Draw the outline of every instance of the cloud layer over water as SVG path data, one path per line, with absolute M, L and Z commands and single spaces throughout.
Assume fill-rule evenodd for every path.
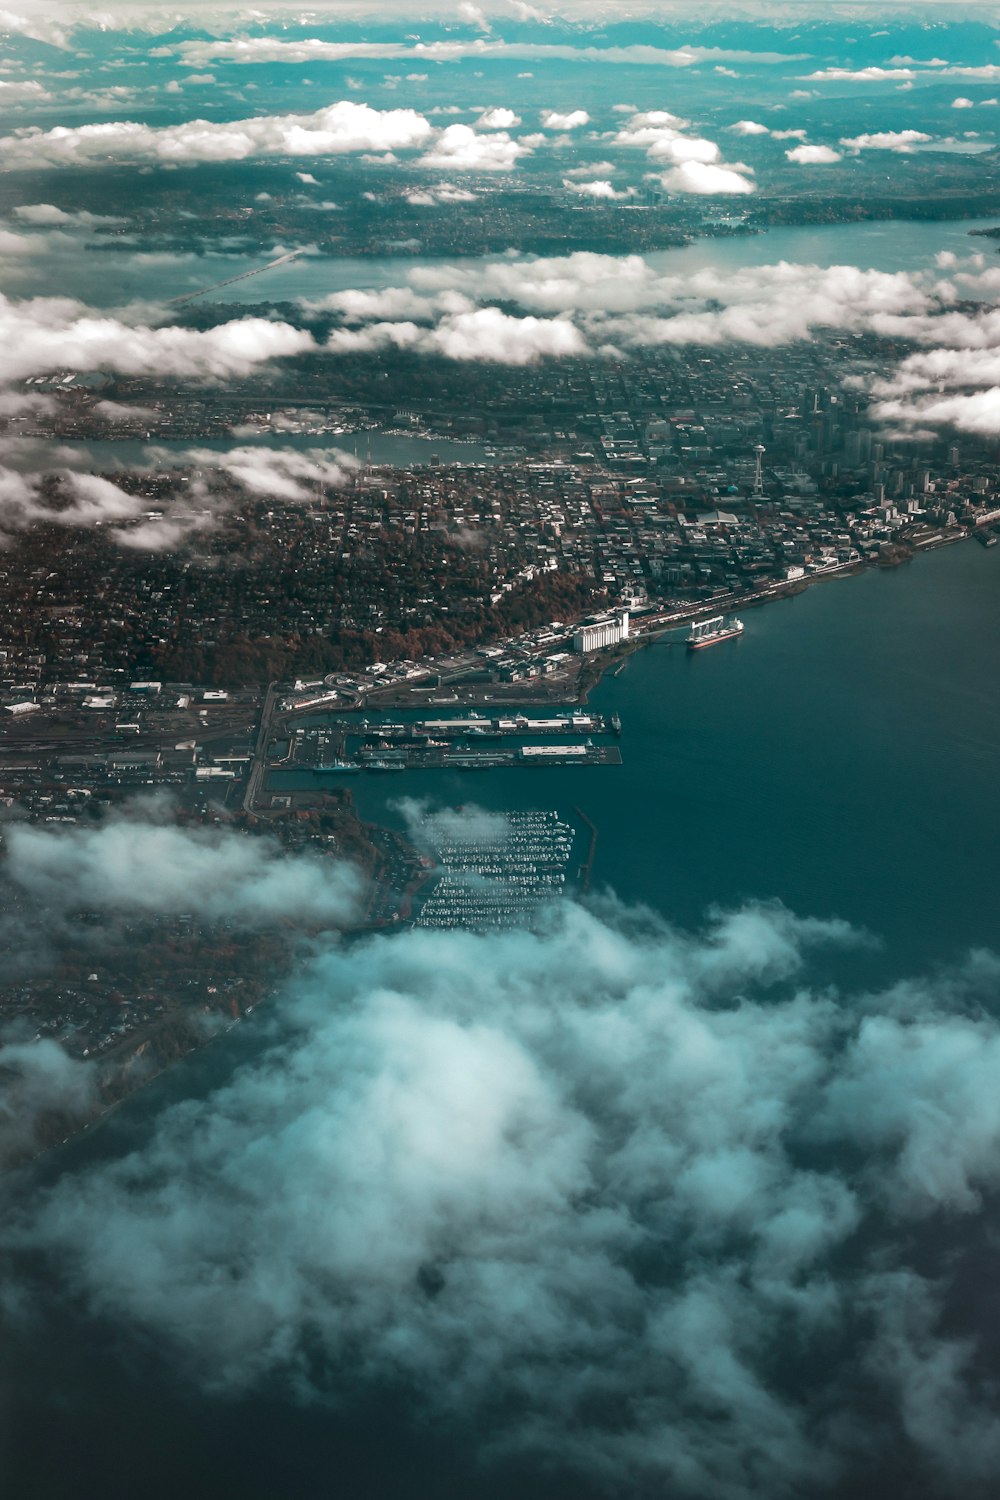
M 1000 1183 L 1000 1026 L 994 1016 L 1000 963 L 980 955 L 959 973 L 853 1000 L 809 987 L 805 971 L 816 946 L 856 941 L 842 923 L 801 920 L 769 905 L 717 916 L 701 936 L 678 935 L 647 914 L 610 906 L 596 913 L 566 906 L 543 934 L 410 933 L 324 954 L 276 1010 L 264 1051 L 213 1095 L 169 1110 L 140 1151 L 62 1179 L 15 1237 L 50 1251 L 96 1308 L 153 1331 L 187 1371 L 213 1389 L 240 1391 L 278 1373 L 302 1399 L 344 1398 L 352 1389 L 402 1382 L 433 1418 L 473 1419 L 492 1453 L 516 1452 L 586 1471 L 618 1494 L 632 1481 L 693 1498 L 799 1494 L 896 1449 L 951 1486 L 988 1478 L 1000 1460 L 1000 1426 L 977 1379 L 974 1343 L 949 1330 L 950 1268 L 931 1237 L 958 1222 L 968 1240 Z

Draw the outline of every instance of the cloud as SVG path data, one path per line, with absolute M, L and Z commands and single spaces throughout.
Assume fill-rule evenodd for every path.
M 633 190 L 617 191 L 608 179 L 599 179 L 583 181 L 568 177 L 563 179 L 563 186 L 569 191 L 579 195 L 612 201 L 625 199 L 632 196 Z
M 578 252 L 565 257 L 509 258 L 474 264 L 426 263 L 413 268 L 404 287 L 333 294 L 316 305 L 339 314 L 345 324 L 368 324 L 356 331 L 345 327 L 332 334 L 331 348 L 345 351 L 397 347 L 426 352 L 454 352 L 444 330 L 458 325 L 471 330 L 476 312 L 500 313 L 491 303 L 517 308 L 546 320 L 565 354 L 663 345 L 746 343 L 772 347 L 810 337 L 815 328 L 870 331 L 927 344 L 961 336 L 984 343 L 993 335 L 980 321 L 949 312 L 952 284 L 906 273 L 885 273 L 848 266 L 822 267 L 784 263 L 725 272 L 708 267 L 692 273 L 664 272 L 637 255 L 620 257 Z M 514 335 L 519 320 L 506 313 L 504 326 Z
M 843 159 L 840 153 L 825 145 L 814 145 L 802 144 L 785 152 L 786 157 L 789 161 L 804 165 L 813 164 L 829 164 L 838 162 Z
M 353 868 L 341 861 L 284 857 L 280 844 L 268 837 L 248 837 L 224 828 L 180 827 L 167 806 L 140 802 L 100 824 L 52 830 L 42 825 L 11 823 L 6 826 L 4 877 L 46 913 L 59 915 L 82 909 L 124 914 L 174 915 L 191 912 L 206 922 L 229 921 L 247 928 L 292 921 L 311 926 L 340 926 L 356 915 L 360 880 Z
M 313 346 L 311 335 L 288 324 L 252 317 L 235 320 L 204 330 L 126 322 L 119 316 L 97 313 L 68 298 L 38 298 L 16 301 L 0 296 L 0 380 L 8 382 L 55 371 L 115 370 L 127 374 L 151 374 L 213 380 L 246 374 L 263 362 L 303 352 Z
M 735 123 L 729 129 L 744 136 L 770 135 L 769 129 L 766 125 L 747 119 Z
M 905 67 L 886 68 L 874 65 L 870 65 L 859 69 L 854 69 L 835 67 L 819 70 L 807 75 L 805 81 L 824 82 L 836 81 L 859 82 L 876 82 L 912 79 L 915 75 L 912 69 Z
M 669 192 L 710 196 L 754 193 L 755 185 L 735 169 L 698 160 L 688 160 L 662 174 L 660 181 Z
M 466 171 L 510 171 L 520 158 L 530 153 L 530 147 L 512 138 L 506 131 L 483 133 L 463 124 L 454 124 L 445 128 L 418 163 L 425 168 L 457 172 Z
M 290 40 L 267 37 L 209 40 L 186 40 L 154 50 L 154 55 L 176 55 L 189 66 L 199 67 L 221 62 L 242 64 L 336 62 L 352 59 L 382 59 L 416 63 L 500 59 L 515 61 L 568 62 L 655 67 L 689 68 L 700 63 L 738 62 L 762 65 L 781 65 L 803 60 L 808 54 L 742 50 L 689 45 L 674 49 L 645 44 L 601 46 L 546 42 L 509 42 L 485 36 L 474 40 L 451 40 L 404 42 L 329 41 L 317 38 Z
M 945 427 L 989 437 L 1000 433 L 1000 384 L 983 390 L 910 399 L 885 398 L 874 404 L 873 415 L 886 426 L 897 426 L 902 429 Z
M 834 67 L 820 70 L 808 75 L 806 81 L 832 82 L 880 82 L 903 81 L 911 82 L 923 78 L 935 81 L 945 77 L 977 81 L 990 82 L 1000 79 L 1000 64 L 988 64 L 979 66 L 943 65 L 936 63 L 925 65 L 934 71 L 922 73 L 911 67 L 889 67 L 869 66 L 858 69 Z
M 290 502 L 301 502 L 315 499 L 318 487 L 340 487 L 347 483 L 358 462 L 352 456 L 336 449 L 280 449 L 262 446 L 236 447 L 225 451 L 193 448 L 181 454 L 159 453 L 155 446 L 149 450 L 147 457 L 159 468 L 168 462 L 172 466 L 222 472 L 248 492 Z
M 127 469 L 132 476 L 184 474 L 186 482 L 171 493 L 158 492 L 154 500 L 143 486 L 126 490 L 112 479 L 85 471 L 95 461 L 85 449 L 67 455 L 60 449 L 9 438 L 0 447 L 0 534 L 7 535 L 39 522 L 63 528 L 107 527 L 110 538 L 118 545 L 132 550 L 165 551 L 213 528 L 233 503 L 234 495 L 206 482 L 209 476 L 223 476 L 246 495 L 260 495 L 290 503 L 313 501 L 319 488 L 343 486 L 356 466 L 356 459 L 335 449 L 284 449 L 250 445 L 223 450 L 193 448 L 182 452 L 146 445 L 140 459 L 131 458 Z M 143 408 L 98 401 L 92 410 L 110 420 L 142 418 Z
M 577 109 L 567 113 L 560 113 L 556 111 L 547 111 L 542 114 L 542 124 L 546 129 L 560 131 L 572 130 L 584 126 L 590 122 L 590 116 L 586 110 Z
M 867 133 L 851 138 L 841 138 L 840 144 L 850 150 L 858 152 L 864 150 L 886 150 L 904 154 L 909 153 L 917 145 L 931 141 L 932 136 L 912 128 L 907 128 L 902 130 Z
M 304 1401 L 344 1401 L 389 1385 L 429 1422 L 459 1424 L 479 1437 L 483 1463 L 510 1456 L 583 1479 L 598 1492 L 670 1493 L 682 1500 L 813 1493 L 836 1479 L 848 1485 L 896 1457 L 952 1494 L 996 1474 L 1000 1428 L 985 1379 L 996 1339 L 987 1318 L 959 1340 L 950 1318 L 964 1275 L 948 1239 L 956 1221 L 984 1257 L 991 1233 L 983 1209 L 1000 1189 L 1000 1031 L 993 1016 L 1000 964 L 981 954 L 960 971 L 856 998 L 809 986 L 807 965 L 817 945 L 852 941 L 844 924 L 797 920 L 779 907 L 753 906 L 715 918 L 695 937 L 612 903 L 591 913 L 567 904 L 540 934 L 406 933 L 324 952 L 279 1003 L 258 1055 L 208 1096 L 164 1109 L 139 1146 L 62 1176 L 3 1231 L 6 1244 L 55 1256 L 62 1277 L 100 1313 L 157 1340 L 187 1377 L 220 1394 L 282 1385 Z
M 34 226 L 42 227 L 79 228 L 88 229 L 97 226 L 103 226 L 124 223 L 123 219 L 116 216 L 95 214 L 85 210 L 66 211 L 52 204 L 17 205 L 13 210 L 14 216 L 22 222 Z
M 476 123 L 476 128 L 491 130 L 507 130 L 521 124 L 521 117 L 512 110 L 504 107 L 495 107 L 482 113 Z
M 189 162 L 222 162 L 281 156 L 322 156 L 416 148 L 425 144 L 434 132 L 426 117 L 410 109 L 380 111 L 365 104 L 342 100 L 308 115 L 261 116 L 228 122 L 195 120 L 176 125 L 156 127 L 132 121 L 116 121 L 72 127 L 60 126 L 47 131 L 32 126 L 0 139 L 0 150 L 8 169 L 34 169 L 116 161 Z
M 44 1038 L 37 1040 L 0 1042 L 0 1169 L 39 1150 L 51 1136 L 50 1128 L 54 1117 L 65 1122 L 64 1134 L 96 1111 L 98 1103 L 97 1079 L 92 1067 L 69 1056 L 55 1040 Z
M 658 166 L 668 163 L 679 164 L 660 177 L 664 187 L 673 192 L 709 195 L 754 192 L 754 186 L 744 174 L 750 170 L 741 164 L 730 165 L 720 162 L 721 152 L 716 142 L 686 134 L 690 122 L 667 111 L 649 111 L 634 114 L 614 136 L 615 145 L 643 148 L 650 162 Z
M 545 357 L 579 357 L 590 352 L 585 338 L 569 318 L 512 317 L 494 306 L 446 314 L 432 329 L 422 328 L 411 322 L 373 323 L 356 331 L 336 330 L 330 335 L 327 347 L 334 352 L 352 353 L 394 348 L 439 355 L 452 360 L 494 362 L 515 365 L 532 364 Z
M 951 106 L 954 109 L 969 109 L 974 108 L 974 101 L 966 97 L 959 96 L 954 99 Z

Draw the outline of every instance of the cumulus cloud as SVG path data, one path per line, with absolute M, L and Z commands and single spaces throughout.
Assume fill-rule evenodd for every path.
M 45 227 L 55 227 L 68 229 L 79 228 L 88 229 L 97 226 L 117 224 L 124 222 L 120 217 L 94 214 L 85 210 L 67 211 L 49 203 L 16 206 L 13 211 L 15 217 L 21 221 L 32 226 Z
M 406 287 L 333 294 L 318 305 L 339 313 L 346 326 L 333 333 L 329 346 L 337 351 L 395 347 L 435 352 L 456 351 L 447 331 L 476 329 L 480 335 L 502 328 L 513 337 L 540 337 L 542 323 L 554 344 L 543 352 L 576 353 L 670 344 L 744 342 L 770 347 L 809 337 L 814 328 L 864 329 L 929 345 L 949 337 L 989 342 L 992 325 L 948 310 L 951 285 L 912 274 L 865 271 L 849 266 L 822 267 L 784 263 L 724 273 L 713 268 L 682 274 L 660 271 L 638 255 L 619 257 L 579 252 L 565 257 L 511 258 L 470 264 L 426 263 L 411 270 Z M 535 326 L 492 307 L 490 303 L 513 305 L 536 317 Z
M 541 117 L 544 128 L 551 130 L 562 131 L 577 129 L 589 123 L 591 118 L 586 110 L 577 109 L 567 113 L 561 113 L 557 111 L 545 111 Z
M 504 107 L 495 107 L 482 113 L 476 122 L 476 128 L 491 130 L 508 130 L 521 124 L 521 117 L 512 110 Z
M 358 465 L 353 456 L 335 449 L 278 449 L 261 445 L 237 447 L 223 451 L 211 449 L 191 449 L 180 455 L 158 454 L 154 447 L 147 456 L 159 467 L 165 462 L 192 468 L 223 473 L 251 494 L 268 496 L 285 501 L 297 502 L 315 499 L 317 487 L 339 487 L 346 483 Z
M 745 174 L 751 170 L 742 164 L 728 165 L 720 161 L 721 153 L 716 142 L 687 134 L 689 122 L 667 111 L 636 112 L 615 135 L 615 144 L 643 149 L 651 163 L 660 166 L 671 164 L 661 178 L 663 186 L 670 192 L 710 195 L 754 192 L 754 186 Z
M 516 365 L 532 364 L 545 357 L 574 357 L 590 353 L 585 338 L 568 317 L 545 318 L 512 316 L 495 307 L 483 307 L 473 310 L 446 314 L 433 328 L 423 328 L 411 322 L 392 323 L 376 322 L 357 330 L 335 330 L 330 336 L 327 347 L 335 352 L 359 352 L 395 348 L 440 355 L 453 360 L 495 362 Z
M 0 379 L 8 382 L 55 371 L 115 370 L 128 374 L 152 374 L 212 380 L 246 374 L 265 361 L 301 353 L 313 346 L 311 335 L 288 324 L 250 316 L 202 330 L 128 322 L 121 316 L 94 312 L 72 299 L 53 297 L 16 301 L 0 295 Z
M 322 156 L 416 148 L 425 145 L 434 131 L 426 117 L 410 109 L 380 111 L 366 104 L 342 100 L 308 115 L 261 116 L 227 122 L 196 120 L 158 128 L 134 121 L 115 121 L 71 127 L 61 125 L 47 131 L 34 126 L 0 139 L 0 151 L 9 170 L 81 165 L 112 160 L 168 163 L 233 161 L 280 156 Z
M 733 168 L 717 165 L 700 160 L 688 160 L 662 174 L 660 181 L 668 191 L 685 194 L 715 196 L 752 194 L 755 190 L 754 183 Z
M 420 159 L 419 164 L 426 168 L 452 172 L 475 171 L 510 171 L 520 158 L 530 153 L 531 147 L 516 140 L 506 131 L 484 132 L 462 124 L 453 124 L 444 129 L 427 152 Z
M 769 135 L 770 131 L 766 125 L 752 120 L 746 119 L 737 122 L 729 128 L 736 133 L 745 136 Z
M 843 160 L 842 155 L 832 148 L 825 145 L 816 145 L 802 144 L 785 152 L 786 158 L 790 161 L 803 165 L 820 164 L 831 164 Z
M 850 150 L 857 152 L 863 150 L 886 150 L 904 154 L 910 152 L 916 145 L 931 142 L 932 136 L 912 128 L 902 130 L 865 133 L 852 138 L 841 138 L 840 144 Z
M 568 177 L 563 179 L 563 186 L 568 190 L 576 194 L 593 198 L 613 201 L 626 199 L 632 195 L 633 189 L 618 191 L 608 179 L 581 180 Z
M 206 922 L 229 921 L 248 927 L 294 921 L 319 927 L 339 927 L 355 916 L 360 882 L 354 868 L 341 861 L 284 857 L 280 844 L 267 837 L 246 837 L 225 828 L 180 827 L 174 823 L 169 808 L 151 802 L 138 804 L 98 825 L 53 829 L 35 824 L 8 823 L 5 834 L 4 876 L 47 913 L 60 914 L 82 909 L 127 914 L 175 915 L 192 911 Z
M 69 529 L 108 526 L 114 540 L 119 541 L 129 534 L 133 546 L 138 544 L 134 533 L 122 531 L 122 527 L 140 518 L 150 507 L 149 498 L 125 490 L 102 476 L 49 466 L 46 473 L 27 471 L 11 466 L 18 456 L 16 443 L 5 445 L 0 471 L 0 534 L 8 535 L 36 523 L 45 523 Z M 205 523 L 187 513 L 182 528 L 184 535 Z
M 851 941 L 843 924 L 800 920 L 773 906 L 720 915 L 697 938 L 611 905 L 602 913 L 566 906 L 540 934 L 409 933 L 325 952 L 291 990 L 259 1055 L 209 1096 L 164 1110 L 146 1140 L 129 1152 L 65 1176 L 3 1233 L 8 1245 L 46 1251 L 92 1307 L 160 1341 L 209 1390 L 241 1392 L 278 1379 L 302 1399 L 335 1401 L 391 1383 L 429 1419 L 467 1424 L 492 1456 L 511 1454 L 583 1477 L 599 1489 L 730 1500 L 813 1491 L 836 1478 L 849 1482 L 894 1452 L 951 1493 L 992 1476 L 1000 1459 L 1000 1426 L 976 1359 L 996 1341 L 988 1320 L 961 1341 L 948 1320 L 963 1273 L 949 1253 L 948 1228 L 960 1219 L 985 1255 L 989 1230 L 980 1214 L 1000 1188 L 1000 1030 L 994 1016 L 1000 963 L 981 955 L 960 972 L 859 999 L 809 987 L 805 965 L 816 944 Z

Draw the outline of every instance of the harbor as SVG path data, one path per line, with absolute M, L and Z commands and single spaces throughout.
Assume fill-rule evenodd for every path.
M 465 927 L 482 930 L 520 926 L 564 893 L 576 831 L 554 811 L 525 810 L 493 815 L 488 831 L 477 830 L 477 823 L 471 823 L 467 836 L 456 832 L 437 841 L 435 851 L 440 871 L 414 920 L 417 927 L 446 928 Z
M 548 716 L 504 715 L 489 717 L 473 710 L 449 717 L 385 718 L 337 716 L 322 724 L 302 723 L 291 730 L 284 759 L 274 768 L 279 771 L 307 771 L 331 781 L 364 773 L 378 775 L 424 770 L 480 771 L 501 768 L 541 768 L 621 765 L 621 720 L 617 712 L 606 715 L 567 707 Z

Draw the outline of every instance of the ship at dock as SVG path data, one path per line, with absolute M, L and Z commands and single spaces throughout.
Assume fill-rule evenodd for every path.
M 338 760 L 330 763 L 316 765 L 314 769 L 317 774 L 360 774 L 361 769 L 360 765 L 354 762 Z
M 687 638 L 688 650 L 698 650 L 741 635 L 744 630 L 744 623 L 735 617 L 727 621 L 725 616 L 720 615 L 693 624 Z

